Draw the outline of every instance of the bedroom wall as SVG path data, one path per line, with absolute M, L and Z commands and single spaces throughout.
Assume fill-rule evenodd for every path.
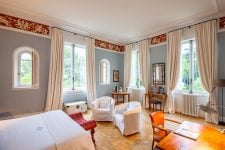
M 123 72 L 124 62 L 123 64 L 124 55 L 120 53 L 111 52 L 99 49 L 96 49 L 95 54 L 95 58 L 96 76 L 96 83 L 97 97 L 106 96 L 111 96 L 111 92 L 115 86 L 123 87 Z M 110 84 L 108 85 L 103 85 L 99 84 L 99 61 L 102 59 L 107 59 L 110 63 Z M 113 82 L 113 70 L 119 70 L 119 82 Z
M 12 31 L 0 29 L 0 69 L 1 67 L 0 76 L 0 117 L 30 113 L 39 112 L 44 110 L 47 91 L 48 77 L 49 72 L 50 44 L 50 39 Z M 13 54 L 14 50 L 21 46 L 28 46 L 36 49 L 39 54 L 40 60 L 40 76 L 39 89 L 19 90 L 12 90 L 12 66 L 13 68 L 12 62 Z
M 218 79 L 224 79 L 225 81 L 225 65 L 224 67 L 225 61 L 225 32 L 220 32 L 217 34 L 218 44 L 218 56 L 217 54 L 218 58 L 218 75 L 217 73 Z M 218 96 L 219 94 L 218 101 L 219 105 L 221 105 L 222 107 L 222 89 L 220 88 L 218 88 Z M 225 90 L 223 90 L 224 99 L 223 100 L 223 105 L 224 107 L 225 105 Z M 223 115 L 225 119 L 225 108 L 224 110 L 224 115 Z
M 165 63 L 166 65 L 167 53 L 167 44 L 162 44 L 164 45 L 160 45 L 153 47 L 150 48 L 150 70 L 149 74 L 150 73 L 149 77 L 150 83 L 149 81 L 150 85 L 149 87 L 151 88 L 152 86 L 153 81 L 151 80 L 153 80 L 152 77 L 152 64 L 159 63 Z M 165 69 L 167 69 L 166 67 Z

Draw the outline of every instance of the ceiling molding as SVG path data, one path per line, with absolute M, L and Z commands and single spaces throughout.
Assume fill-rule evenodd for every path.
M 217 17 L 222 17 L 224 12 L 225 11 L 221 12 L 222 11 L 220 8 L 219 4 L 225 4 L 222 0 L 211 0 L 212 4 L 214 8 L 207 11 L 201 12 L 199 14 L 180 19 L 181 20 L 174 21 L 165 25 L 160 26 L 152 29 L 149 29 L 150 32 L 142 34 L 141 34 L 135 38 L 134 38 L 123 40 L 117 37 L 108 35 L 95 31 L 90 30 L 76 25 L 72 23 L 63 21 L 63 20 L 48 16 L 45 15 L 41 13 L 37 13 L 29 10 L 29 11 L 19 7 L 15 4 L 9 4 L 9 2 L 8 1 L 4 1 L 0 3 L 0 12 L 22 18 L 38 22 L 52 26 L 56 26 L 64 29 L 73 32 L 87 36 L 90 36 L 96 39 L 102 40 L 103 41 L 107 41 L 111 43 L 119 45 L 123 45 L 144 39 L 157 36 L 161 34 L 163 34 L 175 29 L 184 27 L 197 23 Z M 223 8 L 222 5 L 221 8 Z
M 90 36 L 94 38 L 106 41 L 110 41 L 108 42 L 115 44 L 122 45 L 125 43 L 121 42 L 123 40 L 115 40 L 115 38 L 110 37 L 107 35 L 103 33 L 100 33 L 95 31 L 89 30 L 83 27 L 78 26 L 72 23 L 64 21 L 60 19 L 51 17 L 44 14 L 34 12 L 29 10 L 29 11 L 19 7 L 15 5 L 8 4 L 7 2 L 1 2 L 0 5 L 0 13 L 4 13 L 5 14 L 14 16 L 25 19 L 30 20 L 37 22 L 39 22 L 43 24 L 47 24 L 52 27 L 54 26 L 65 29 L 66 30 L 87 36 Z M 116 39 L 118 39 L 117 37 Z

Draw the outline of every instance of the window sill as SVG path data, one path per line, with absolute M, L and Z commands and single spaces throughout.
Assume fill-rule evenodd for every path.
M 110 85 L 110 83 L 99 83 L 99 85 Z
M 175 90 L 174 94 L 178 94 L 187 95 L 194 95 L 198 96 L 203 95 L 207 96 L 209 94 L 206 92 L 195 92 L 191 93 L 188 91 L 179 90 Z
M 23 86 L 19 87 L 13 87 L 12 90 L 32 90 L 39 89 L 39 86 L 26 86 L 22 87 Z
M 64 93 L 62 94 L 69 94 L 82 93 L 86 93 L 86 90 L 66 90 L 62 92 Z

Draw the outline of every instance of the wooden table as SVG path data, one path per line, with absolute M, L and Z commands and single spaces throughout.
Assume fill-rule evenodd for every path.
M 164 110 L 164 109 L 166 101 L 167 95 L 164 93 L 159 93 L 147 92 L 149 93 L 145 93 L 145 104 L 146 106 L 147 98 L 148 96 L 149 104 L 149 109 L 151 109 L 151 105 L 154 98 L 155 99 L 160 100 L 162 103 L 163 110 L 162 108 L 163 112 Z M 154 109 L 154 103 L 153 105 L 153 111 Z M 161 110 L 161 105 L 160 108 Z
M 112 96 L 114 99 L 116 95 L 116 104 L 118 104 L 119 99 L 118 101 L 119 96 L 122 96 L 123 100 L 123 104 L 124 102 L 125 97 L 127 94 L 128 99 L 128 103 L 130 98 L 130 93 L 128 92 L 114 92 L 113 90 L 112 95 Z
M 161 141 L 159 142 L 157 146 L 159 149 L 172 150 L 224 150 L 225 148 L 225 134 L 218 132 L 216 128 L 206 125 L 201 125 L 196 123 L 185 121 L 180 126 L 191 131 L 200 133 L 200 134 L 197 140 L 193 140 L 176 134 L 175 133 L 171 133 Z

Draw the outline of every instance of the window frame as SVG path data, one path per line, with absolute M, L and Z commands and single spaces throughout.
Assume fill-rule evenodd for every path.
M 85 93 L 87 90 L 87 78 L 85 82 L 86 86 L 84 89 L 80 89 L 76 87 L 75 86 L 75 51 L 76 47 L 84 48 L 86 54 L 86 46 L 81 44 L 66 42 L 64 42 L 64 46 L 67 45 L 71 46 L 72 50 L 71 48 L 72 52 L 72 63 L 71 61 L 72 65 L 71 67 L 72 77 L 72 85 L 71 89 L 67 88 L 69 89 L 64 88 L 64 83 L 63 86 L 63 92 L 66 93 Z M 86 64 L 86 59 L 87 59 L 85 55 L 85 62 Z M 63 67 L 63 73 L 64 71 L 64 65 Z M 64 78 L 63 76 L 63 80 L 64 82 Z M 87 67 L 86 68 L 87 70 Z
M 33 67 L 35 66 L 31 65 L 31 86 L 30 84 L 21 84 L 21 58 L 22 54 L 26 53 L 30 54 L 31 58 L 31 64 L 33 63 L 32 54 L 32 52 L 30 51 L 25 51 L 27 50 L 23 51 L 18 54 L 18 67 L 17 65 L 18 69 L 18 80 L 17 78 L 18 82 L 18 86 L 21 87 L 28 87 L 32 86 L 33 74 L 32 76 L 33 71 Z
M 183 43 L 188 43 L 189 45 L 189 59 L 191 63 L 189 65 L 189 73 L 188 77 L 189 83 L 189 89 L 187 90 L 182 89 L 182 85 L 178 87 L 176 91 L 178 91 L 190 94 L 205 94 L 207 93 L 202 86 L 202 89 L 204 90 L 200 91 L 195 91 L 194 88 L 194 84 L 193 80 L 194 76 L 194 50 L 195 38 L 190 38 L 192 39 L 189 39 L 181 41 L 181 51 L 180 58 L 181 56 L 180 63 L 180 73 L 178 83 L 178 85 L 182 83 L 182 68 L 183 70 L 182 65 L 182 47 Z M 200 76 L 199 77 L 200 79 Z
M 30 47 L 26 46 L 21 46 L 14 50 L 13 55 L 13 64 L 12 69 L 13 67 L 12 76 L 12 90 L 24 90 L 35 89 L 39 89 L 39 56 L 38 52 L 34 49 Z M 23 53 L 27 53 L 31 55 L 31 64 L 32 62 L 31 69 L 31 85 L 27 85 L 23 84 L 20 83 L 21 75 L 20 77 L 21 61 L 21 56 Z M 35 55 L 35 59 L 34 60 L 32 55 Z M 35 75 L 33 74 L 34 72 L 35 74 Z M 34 62 L 35 60 L 35 64 Z
M 99 84 L 102 85 L 109 85 L 110 83 L 110 63 L 108 59 L 104 58 L 105 59 L 101 59 L 99 62 Z M 106 64 L 106 82 L 104 83 L 105 82 L 101 82 L 101 73 L 103 73 L 101 70 L 101 64 L 104 63 Z

